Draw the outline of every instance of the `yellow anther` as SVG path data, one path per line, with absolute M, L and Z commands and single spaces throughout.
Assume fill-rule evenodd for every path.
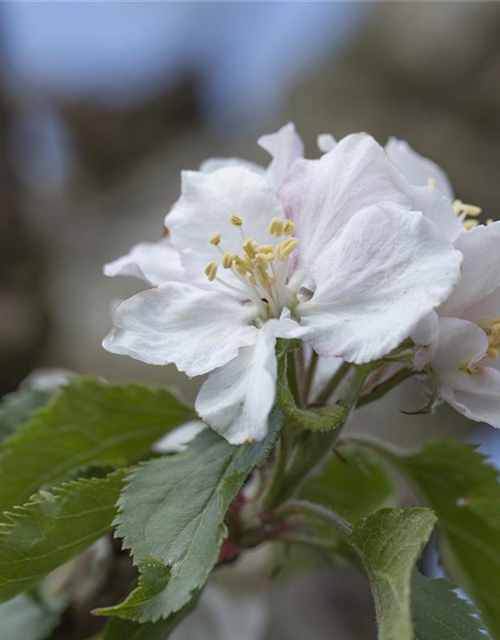
M 276 217 L 271 220 L 269 227 L 269 232 L 277 237 L 279 237 L 283 235 L 284 230 L 284 226 L 283 221 Z
M 261 253 L 265 253 L 266 254 L 271 255 L 274 253 L 274 249 L 273 245 L 262 245 L 258 247 L 258 251 Z
M 296 227 L 295 223 L 290 220 L 286 219 L 284 226 L 284 234 L 286 235 L 290 235 L 294 233 L 296 228 Z
M 485 224 L 487 225 L 485 226 L 488 226 L 492 224 L 493 224 L 494 220 L 490 218 L 488 219 L 487 219 Z
M 278 254 L 278 258 L 283 261 L 295 250 L 299 243 L 299 241 L 295 238 L 289 238 L 286 240 L 277 247 Z
M 254 260 L 257 265 L 265 270 L 267 270 L 269 261 L 268 258 L 268 254 L 258 253 L 255 256 Z
M 251 274 L 251 269 L 246 262 L 239 257 L 240 256 L 235 256 L 234 260 L 233 265 L 238 274 L 242 276 L 246 275 L 249 271 Z
M 217 273 L 218 265 L 214 262 L 212 262 L 207 265 L 205 269 L 205 273 L 209 280 L 209 281 L 213 281 L 215 278 Z
M 236 214 L 232 214 L 230 218 L 231 223 L 236 226 L 241 226 L 243 223 L 243 219 L 237 215 Z
M 235 258 L 235 255 L 231 253 L 224 253 L 222 259 L 222 264 L 223 268 L 228 269 L 231 267 Z
M 433 177 L 428 177 L 427 180 L 427 186 L 430 187 L 436 187 L 436 179 Z
M 467 220 L 462 223 L 463 226 L 467 231 L 473 228 L 479 224 L 480 223 L 476 220 Z
M 251 238 L 247 238 L 243 243 L 243 248 L 246 254 L 251 258 L 252 258 L 256 255 L 257 242 Z
M 500 355 L 500 350 L 497 348 L 490 347 L 487 351 L 486 353 L 486 357 L 491 359 L 495 359 L 499 357 Z
M 209 243 L 216 246 L 220 243 L 221 239 L 221 233 L 219 232 L 217 232 L 209 238 Z
M 480 215 L 482 211 L 482 208 L 474 205 L 469 204 L 461 203 L 461 211 L 467 215 L 470 216 L 475 217 Z

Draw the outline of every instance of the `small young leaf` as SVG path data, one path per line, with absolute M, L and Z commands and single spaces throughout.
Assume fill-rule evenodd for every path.
M 450 576 L 468 592 L 480 610 L 492 636 L 496 639 L 500 638 L 500 608 L 499 604 L 500 584 L 500 485 L 496 470 L 487 464 L 483 456 L 477 452 L 473 446 L 453 441 L 441 441 L 428 443 L 415 452 L 408 453 L 385 447 L 376 442 L 364 441 L 368 445 L 373 446 L 395 464 L 400 471 L 406 475 L 421 497 L 434 511 L 438 517 L 438 527 L 441 533 L 439 543 L 443 561 Z
M 72 470 L 84 467 L 93 462 L 106 463 L 117 466 L 132 463 L 147 454 L 152 443 L 168 431 L 193 418 L 193 411 L 168 391 L 134 384 L 120 386 L 107 384 L 93 379 L 78 379 L 63 387 L 49 404 L 38 412 L 12 436 L 4 441 L 0 454 L 0 477 L 5 479 L 0 485 L 0 512 L 25 502 L 41 487 L 48 487 L 65 479 Z
M 56 392 L 56 389 L 44 390 L 30 388 L 26 388 L 13 393 L 9 394 L 3 398 L 0 404 L 0 441 L 11 435 L 28 420 L 32 413 L 49 402 Z
M 324 505 L 345 519 L 352 523 L 359 519 L 368 515 L 377 509 L 388 504 L 394 496 L 395 488 L 391 477 L 387 470 L 376 455 L 370 452 L 346 444 L 338 448 L 338 456 L 332 455 L 327 463 L 323 468 L 319 476 L 310 478 L 302 489 L 300 497 L 306 500 Z
M 116 520 L 118 535 L 124 538 L 124 547 L 132 550 L 135 562 L 141 568 L 140 584 L 121 605 L 101 610 L 97 613 L 114 615 L 140 622 L 155 622 L 181 610 L 204 584 L 218 557 L 220 546 L 227 533 L 223 522 L 227 508 L 253 467 L 261 465 L 270 451 L 282 422 L 282 414 L 277 412 L 271 415 L 268 437 L 261 442 L 234 447 L 211 430 L 202 431 L 183 453 L 150 461 L 139 466 L 119 499 L 120 512 Z
M 430 510 L 421 508 L 410 509 L 382 509 L 355 524 L 349 542 L 358 554 L 370 580 L 374 599 L 378 626 L 378 640 L 414 640 L 411 613 L 411 600 L 410 584 L 415 563 L 430 536 L 436 519 Z
M 52 611 L 31 599 L 27 594 L 21 594 L 11 600 L 0 604 L 0 637 L 3 640 L 44 640 L 49 637 L 52 631 L 58 623 L 59 617 L 57 613 Z
M 489 636 L 485 633 L 485 629 L 474 606 L 469 602 L 460 598 L 454 591 L 458 587 L 446 579 L 427 579 L 415 570 L 412 580 L 412 594 L 411 601 L 413 622 L 415 633 L 414 640 L 467 640 L 489 640 Z
M 184 607 L 167 619 L 158 621 L 154 623 L 139 623 L 115 617 L 111 619 L 103 635 L 99 637 L 99 640 L 167 640 L 171 634 L 184 619 L 194 611 L 199 599 L 199 594 L 194 596 Z
M 32 497 L 32 501 L 21 507 L 15 507 L 12 513 L 5 514 L 10 522 L 0 525 L 0 601 L 4 601 L 29 588 L 47 574 L 79 553 L 108 531 L 117 511 L 116 504 L 128 470 L 122 468 L 103 479 L 83 479 L 63 485 L 50 492 L 44 491 Z

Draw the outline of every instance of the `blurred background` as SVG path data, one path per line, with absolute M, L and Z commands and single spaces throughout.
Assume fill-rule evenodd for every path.
M 416 149 L 445 167 L 461 200 L 483 206 L 485 217 L 497 219 L 500 166 L 500 8 L 499 2 L 289 3 L 1 2 L 0 7 L 0 395 L 12 391 L 29 372 L 38 367 L 57 367 L 118 380 L 136 379 L 179 387 L 186 398 L 193 399 L 199 383 L 187 381 L 172 368 L 155 368 L 103 351 L 100 342 L 111 326 L 110 311 L 114 302 L 140 290 L 138 282 L 105 279 L 101 265 L 125 253 L 134 242 L 159 238 L 165 213 L 178 196 L 180 169 L 195 169 L 209 156 L 242 156 L 264 164 L 268 159 L 255 143 L 256 138 L 292 120 L 304 138 L 309 156 L 316 156 L 315 135 L 328 131 L 337 137 L 364 129 L 384 143 L 390 134 L 408 140 Z M 350 573 L 333 580 L 330 574 L 313 574 L 274 593 L 274 606 L 258 632 L 238 640 L 325 638 L 368 640 L 374 633 L 369 594 Z M 439 435 L 462 435 L 470 425 L 444 406 L 433 418 L 403 417 L 396 409 L 416 409 L 421 399 L 411 384 L 375 407 L 360 412 L 353 429 L 376 431 L 395 441 L 408 444 Z M 283 615 L 292 600 L 297 616 Z

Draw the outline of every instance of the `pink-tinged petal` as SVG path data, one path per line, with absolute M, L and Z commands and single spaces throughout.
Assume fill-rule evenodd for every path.
M 273 158 L 267 170 L 268 176 L 275 189 L 278 189 L 289 170 L 296 160 L 304 157 L 304 145 L 302 140 L 296 131 L 293 123 L 288 123 L 276 132 L 271 134 L 265 135 L 259 138 L 258 144 L 270 154 Z
M 436 188 L 451 202 L 454 198 L 453 190 L 449 180 L 445 172 L 433 161 L 421 155 L 417 152 L 405 141 L 391 137 L 386 145 L 385 150 L 390 161 L 408 181 L 412 185 L 423 187 L 428 185 L 430 179 L 435 181 Z
M 220 248 L 225 252 L 240 254 L 242 242 L 241 228 L 230 224 L 230 216 L 235 214 L 242 218 L 244 233 L 252 237 L 261 244 L 271 244 L 272 238 L 268 232 L 269 221 L 274 217 L 283 218 L 283 209 L 266 178 L 242 166 L 231 166 L 209 173 L 186 171 L 182 173 L 182 194 L 167 217 L 165 223 L 170 231 L 173 244 L 180 254 L 182 263 L 190 277 L 199 278 L 204 272 L 206 265 L 212 261 L 220 263 L 221 259 Z M 209 238 L 219 231 L 222 237 L 219 247 L 209 244 Z M 229 278 L 230 273 L 223 276 Z
M 458 318 L 439 318 L 439 336 L 436 349 L 431 362 L 432 368 L 439 377 L 446 372 L 454 372 L 464 369 L 472 368 L 482 359 L 488 348 L 488 339 L 485 332 L 474 323 Z
M 255 317 L 255 308 L 241 304 L 234 298 L 218 291 L 208 292 L 188 283 L 169 283 L 140 293 L 120 304 L 114 315 L 114 330 L 103 340 L 103 346 L 110 352 L 129 356 L 150 364 L 163 365 L 174 363 L 178 369 L 192 376 L 201 375 L 225 364 L 236 356 L 240 347 L 254 344 L 259 330 L 251 324 Z
M 454 210 L 451 201 L 445 196 L 435 187 L 421 186 L 415 186 L 408 181 L 395 167 L 391 167 L 391 174 L 396 185 L 408 196 L 411 201 L 413 210 L 422 212 L 428 218 L 438 227 L 443 237 L 449 241 L 453 241 L 461 234 L 465 231 Z
M 500 371 L 489 367 L 481 367 L 475 373 L 457 372 L 452 376 L 442 378 L 438 386 L 441 397 L 460 413 L 472 420 L 479 422 L 483 422 L 500 429 Z
M 455 242 L 455 246 L 463 255 L 462 276 L 459 283 L 450 296 L 439 309 L 440 316 L 461 316 L 469 308 L 475 305 L 495 291 L 500 285 L 500 221 L 487 226 L 480 225 L 460 235 Z
M 330 134 L 325 133 L 318 135 L 317 140 L 317 144 L 318 148 L 321 152 L 326 153 L 332 150 L 337 144 L 337 140 Z
M 249 441 L 260 440 L 265 437 L 268 427 L 268 417 L 274 403 L 275 397 L 277 367 L 275 353 L 276 337 L 289 339 L 299 337 L 304 330 L 290 317 L 289 313 L 285 311 L 280 319 L 271 319 L 260 329 L 257 341 L 254 346 L 241 348 L 238 356 L 224 366 L 211 373 L 201 388 L 196 401 L 196 410 L 202 419 L 231 443 L 238 444 Z
M 202 162 L 199 168 L 199 171 L 205 173 L 211 173 L 220 169 L 235 166 L 242 166 L 260 175 L 264 175 L 265 169 L 255 163 L 236 157 L 215 157 L 213 158 L 209 158 Z
M 168 238 L 157 242 L 142 242 L 132 247 L 129 253 L 104 266 L 104 274 L 109 277 L 122 276 L 132 276 L 143 280 L 154 286 L 171 281 L 185 281 L 186 275 L 181 263 L 179 254 L 173 247 Z
M 300 304 L 297 309 L 302 325 L 309 329 L 306 339 L 320 355 L 327 357 L 336 356 L 350 362 L 361 363 L 377 359 L 385 355 L 410 336 L 419 322 L 447 297 L 460 276 L 461 254 L 441 238 L 434 225 L 420 213 L 401 210 L 361 211 L 350 220 L 339 239 L 331 244 L 323 253 L 314 273 L 317 287 L 311 299 Z
M 409 198 L 396 187 L 389 173 L 388 164 L 384 151 L 372 137 L 365 134 L 354 134 L 342 139 L 330 152 L 325 154 L 318 160 L 299 160 L 294 164 L 278 194 L 284 204 L 287 215 L 295 221 L 297 226 L 296 234 L 300 241 L 300 262 L 309 267 L 322 262 L 321 252 L 331 241 L 339 236 L 346 225 L 356 213 L 362 213 L 377 210 L 379 205 L 400 207 L 409 209 L 411 205 Z

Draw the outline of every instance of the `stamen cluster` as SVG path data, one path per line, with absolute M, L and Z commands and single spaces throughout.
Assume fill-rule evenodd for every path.
M 299 243 L 298 238 L 291 237 L 295 230 L 295 225 L 291 220 L 274 218 L 270 222 L 268 231 L 271 236 L 278 238 L 285 237 L 283 241 L 276 244 L 260 244 L 253 238 L 246 235 L 244 231 L 243 219 L 234 213 L 229 219 L 232 225 L 240 228 L 242 237 L 242 250 L 241 254 L 225 252 L 222 247 L 222 235 L 219 231 L 209 238 L 209 243 L 217 247 L 222 254 L 221 265 L 211 261 L 205 268 L 205 273 L 210 282 L 215 280 L 253 302 L 257 307 L 262 318 L 278 317 L 284 307 L 293 308 L 295 301 L 294 296 L 287 286 L 289 266 L 289 258 Z M 235 287 L 217 276 L 219 266 L 232 272 L 239 282 L 243 285 L 242 289 Z
M 478 324 L 485 332 L 488 337 L 488 342 L 489 346 L 484 359 L 495 359 L 500 357 L 500 316 L 486 321 L 479 321 Z

